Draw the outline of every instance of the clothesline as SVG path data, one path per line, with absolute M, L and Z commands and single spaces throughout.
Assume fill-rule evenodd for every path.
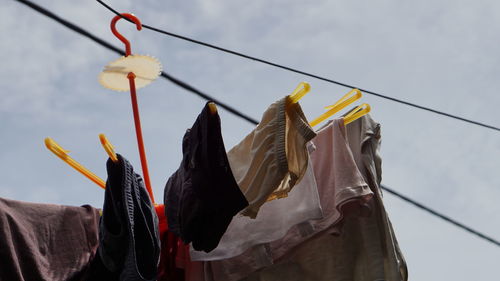
M 417 104 L 392 97 L 361 88 L 356 86 L 314 74 L 294 68 L 286 66 L 248 55 L 211 44 L 194 39 L 157 28 L 146 24 L 141 24 L 144 28 L 183 40 L 214 49 L 261 63 L 296 73 L 317 79 L 351 89 L 358 89 L 363 92 L 381 98 L 416 108 L 465 122 L 493 130 L 500 131 L 500 128 L 490 125 L 448 113 Z M 100 0 L 95 0 L 115 14 L 120 15 L 118 12 L 111 7 Z M 125 18 L 125 20 L 129 21 L 131 20 Z
M 125 52 L 121 49 L 114 46 L 108 42 L 98 37 L 86 30 L 62 18 L 41 6 L 26 0 L 15 0 L 50 18 L 66 27 L 112 51 L 121 55 L 125 55 Z M 203 99 L 214 101 L 218 106 L 223 108 L 235 115 L 255 125 L 259 122 L 257 120 L 243 113 L 231 106 L 219 100 L 204 93 L 190 85 L 174 77 L 167 73 L 162 71 L 161 76 L 182 88 L 199 96 Z
M 124 55 L 123 51 L 109 43 L 97 37 L 91 33 L 76 25 L 62 18 L 42 7 L 27 0 L 16 0 L 22 3 L 42 14 L 56 21 L 81 35 L 86 37 L 106 48 L 115 52 Z M 409 203 L 418 208 L 426 211 L 437 217 L 438 217 L 470 233 L 474 234 L 479 238 L 492 243 L 497 246 L 500 246 L 500 242 L 474 229 L 456 221 L 425 206 L 406 196 L 402 195 L 387 187 L 381 185 L 381 188 L 387 191 L 408 203 Z M 161 76 L 179 86 L 201 97 L 206 100 L 211 100 L 217 103 L 221 107 L 242 118 L 253 124 L 259 123 L 254 119 L 242 113 L 236 109 L 206 94 L 186 83 L 164 72 L 163 71 Z

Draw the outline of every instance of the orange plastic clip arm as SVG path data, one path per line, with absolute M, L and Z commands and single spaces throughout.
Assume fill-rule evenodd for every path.
M 135 81 L 135 76 L 131 71 L 127 77 L 129 79 L 130 87 L 131 99 L 133 111 L 136 134 L 141 163 L 145 185 L 148 192 L 153 203 L 155 203 L 154 196 L 151 185 L 146 155 L 142 133 L 140 118 L 138 105 L 136 92 Z
M 105 189 L 105 182 L 95 174 L 91 172 L 82 165 L 70 157 L 68 154 L 69 151 L 64 149 L 51 138 L 46 138 L 45 143 L 46 147 L 58 157 L 79 172 L 101 187 L 101 188 Z
M 153 192 L 151 186 L 147 162 L 143 139 L 140 119 L 137 99 L 135 81 L 136 76 L 133 72 L 129 72 L 127 76 L 129 83 L 133 113 L 135 127 L 141 163 L 144 181 L 147 190 L 153 203 L 155 203 Z M 117 31 L 116 26 L 117 21 L 124 17 L 132 21 L 136 24 L 137 30 L 142 30 L 142 25 L 139 19 L 133 15 L 128 13 L 122 13 L 121 16 L 116 16 L 112 19 L 111 24 L 111 29 L 113 34 L 121 41 L 125 44 L 125 50 L 126 56 L 131 55 L 131 49 L 130 42 L 122 35 Z
M 114 150 L 114 148 L 113 146 L 108 140 L 104 134 L 99 134 L 99 137 L 101 144 L 108 155 L 112 161 L 116 163 L 118 162 L 118 158 Z

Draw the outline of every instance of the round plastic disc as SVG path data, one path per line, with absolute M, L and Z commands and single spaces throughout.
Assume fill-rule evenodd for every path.
M 108 64 L 100 74 L 99 79 L 100 84 L 109 89 L 117 91 L 129 91 L 129 81 L 127 77 L 128 73 L 133 72 L 136 76 L 135 81 L 136 89 L 144 87 L 156 79 L 161 74 L 162 67 L 159 61 L 154 57 L 142 55 L 130 55 L 127 57 L 122 57 Z

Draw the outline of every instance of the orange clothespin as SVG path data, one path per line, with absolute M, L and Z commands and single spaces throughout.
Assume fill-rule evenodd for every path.
M 118 162 L 118 158 L 114 150 L 114 146 L 110 143 L 104 134 L 99 134 L 99 138 L 102 145 L 104 149 L 112 161 L 116 163 Z
M 79 172 L 101 187 L 101 188 L 105 189 L 105 181 L 100 178 L 82 165 L 70 157 L 68 154 L 69 151 L 64 149 L 51 138 L 47 137 L 45 140 L 45 144 L 47 148 L 62 160 Z

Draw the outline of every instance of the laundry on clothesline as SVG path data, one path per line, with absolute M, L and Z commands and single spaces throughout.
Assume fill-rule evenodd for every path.
M 130 14 L 123 14 L 112 19 L 111 30 L 125 44 L 126 55 L 106 67 L 99 80 L 107 88 L 123 91 L 130 90 L 138 146 L 143 176 L 136 173 L 131 163 L 115 150 L 104 134 L 98 136 L 108 156 L 106 182 L 69 156 L 67 151 L 49 137 L 45 141 L 47 148 L 65 162 L 104 189 L 104 203 L 101 209 L 88 206 L 77 207 L 21 202 L 0 198 L 0 230 L 3 234 L 1 255 L 0 280 L 98 280 L 143 281 L 278 280 L 382 280 L 395 281 L 408 279 L 406 264 L 383 204 L 381 191 L 380 125 L 370 118 L 370 105 L 361 104 L 340 117 L 329 121 L 320 130 L 312 128 L 362 97 L 361 91 L 355 89 L 346 94 L 310 123 L 298 103 L 310 90 L 310 84 L 301 82 L 292 93 L 271 104 L 263 114 L 260 123 L 232 148 L 226 151 L 222 135 L 223 128 L 215 102 L 207 102 L 178 145 L 184 155 L 173 175 L 166 175 L 163 204 L 155 204 L 150 181 L 135 89 L 144 86 L 156 78 L 162 67 L 158 61 L 142 56 L 132 55 L 129 41 L 115 29 L 115 24 L 123 16 L 133 21 L 140 31 L 140 19 Z
M 140 177 L 125 158 L 117 154 L 118 161 L 108 160 L 108 178 L 106 182 L 105 199 L 99 226 L 99 212 L 93 208 L 93 220 L 80 235 L 79 243 L 92 246 L 88 248 L 71 247 L 65 251 L 74 256 L 87 256 L 81 267 L 72 267 L 74 276 L 93 277 L 86 280 L 284 280 L 334 280 L 341 277 L 353 280 L 407 280 L 406 264 L 384 207 L 379 186 L 381 178 L 380 138 L 380 125 L 366 115 L 345 126 L 343 118 L 333 120 L 314 132 L 302 114 L 297 115 L 313 137 L 310 141 L 304 141 L 304 134 L 289 129 L 286 142 L 291 144 L 304 143 L 298 150 L 305 153 L 303 158 L 289 152 L 293 149 L 283 149 L 284 166 L 288 167 L 289 160 L 295 160 L 298 167 L 304 167 L 302 174 L 291 184 L 286 196 L 268 201 L 269 194 L 259 208 L 255 218 L 243 215 L 247 203 L 244 191 L 238 183 L 232 171 L 246 167 L 233 158 L 227 157 L 221 135 L 221 122 L 217 114 L 212 114 L 207 103 L 192 128 L 188 129 L 182 143 L 184 155 L 180 168 L 174 175 L 181 174 L 183 180 L 169 180 L 165 189 L 165 205 L 154 206 Z M 291 177 L 285 172 L 275 176 L 275 161 L 261 161 L 255 166 L 261 173 L 244 174 L 251 182 L 270 176 L 277 177 L 275 190 Z M 259 145 L 247 159 L 260 155 L 275 155 L 279 137 L 272 131 L 260 132 L 260 138 L 274 140 L 266 147 Z M 72 227 L 74 221 L 62 220 L 65 214 L 63 206 L 51 218 L 60 220 L 57 225 L 63 229 Z M 210 242 L 211 249 L 197 249 L 186 236 Z M 187 221 L 189 226 L 176 234 L 171 226 L 175 222 Z M 169 203 L 179 207 L 188 203 L 184 212 L 168 212 Z M 29 221 L 33 220 L 42 225 L 51 226 L 52 220 L 36 219 L 35 212 Z M 50 272 L 55 265 L 41 262 L 40 272 Z M 14 251 L 22 247 L 13 240 L 4 239 Z M 54 241 L 56 248 L 64 247 L 64 238 Z M 1 207 L 0 214 L 12 213 L 12 208 Z M 45 241 L 35 240 L 30 242 L 40 247 Z M 2 225 L 3 230 L 12 228 L 9 222 Z M 24 253 L 37 260 L 37 253 Z M 65 207 L 77 210 L 87 210 L 81 207 Z M 286 106 L 285 98 L 276 103 Z M 234 204 L 231 212 L 224 212 Z M 62 231 L 53 234 L 66 235 Z M 8 280 L 24 280 L 15 277 Z M 208 222 L 219 228 L 213 228 Z

